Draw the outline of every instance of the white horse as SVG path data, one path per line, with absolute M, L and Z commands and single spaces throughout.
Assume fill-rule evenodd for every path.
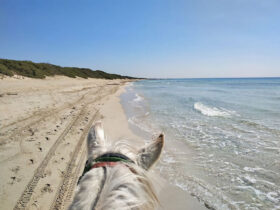
M 158 160 L 162 150 L 164 142 L 164 137 L 162 133 L 157 139 L 147 146 L 137 151 L 124 142 L 119 142 L 109 146 L 105 140 L 104 135 L 104 131 L 100 122 L 98 122 L 91 128 L 87 138 L 88 152 L 88 160 L 85 167 L 83 175 L 80 178 L 76 191 L 74 199 L 69 209 L 72 210 L 85 210 L 130 209 L 155 209 L 158 205 L 158 200 L 154 183 L 155 183 L 155 179 L 148 170 Z

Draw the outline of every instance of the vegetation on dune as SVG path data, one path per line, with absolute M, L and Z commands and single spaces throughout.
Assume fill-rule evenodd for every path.
M 67 67 L 63 67 L 51 64 L 45 63 L 36 63 L 29 61 L 20 61 L 5 59 L 0 59 L 0 73 L 8 76 L 12 76 L 15 74 L 33 78 L 45 78 L 46 76 L 50 76 L 61 75 L 70 77 L 74 78 L 76 77 L 87 78 L 91 78 L 114 79 L 133 79 L 133 77 L 123 76 L 117 74 L 113 74 L 107 73 L 103 71 L 97 70 L 92 70 L 88 68 Z

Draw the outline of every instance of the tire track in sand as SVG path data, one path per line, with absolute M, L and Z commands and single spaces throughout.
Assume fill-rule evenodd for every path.
M 33 176 L 32 178 L 27 185 L 21 196 L 17 202 L 14 208 L 14 210 L 19 209 L 24 209 L 29 201 L 32 195 L 34 189 L 38 183 L 44 172 L 51 158 L 55 153 L 55 151 L 58 146 L 62 141 L 66 135 L 75 123 L 79 118 L 79 116 L 83 110 L 81 110 L 75 119 L 70 122 L 66 128 L 58 138 L 56 141 L 52 146 L 43 160 L 35 171 Z
M 29 120 L 29 119 L 44 115 L 45 116 L 49 114 L 50 113 L 57 112 L 62 110 L 70 106 L 71 106 L 75 105 L 78 101 L 82 100 L 88 93 L 89 95 L 89 90 L 88 92 L 84 94 L 79 98 L 77 99 L 73 102 L 69 102 L 69 105 L 58 107 L 57 109 L 53 109 L 41 111 L 38 113 L 32 113 L 32 115 L 28 117 L 26 117 L 11 123 L 1 127 L 3 128 L 1 129 L 5 129 L 7 128 L 24 122 L 25 121 Z M 71 93 L 82 92 L 82 91 L 94 88 L 96 88 L 96 86 L 92 86 L 94 87 L 89 87 L 81 89 L 82 90 L 68 91 L 62 91 L 59 93 Z M 54 98 L 53 100 L 56 102 L 56 101 Z M 51 95 L 53 94 L 51 93 L 50 93 Z
M 78 154 L 81 150 L 81 148 L 85 141 L 84 141 L 94 121 L 98 118 L 99 112 L 100 111 L 96 111 L 96 112 L 87 125 L 86 128 L 83 133 L 79 140 L 77 145 L 75 148 L 74 152 L 72 153 L 72 157 L 68 165 L 64 174 L 63 180 L 61 182 L 59 188 L 57 192 L 54 200 L 50 208 L 51 209 L 59 210 L 65 207 L 65 203 L 71 199 L 72 195 L 72 193 L 76 185 L 78 177 L 78 175 L 80 171 L 81 163 L 83 159 L 83 155 L 85 152 L 85 149 L 80 156 L 80 159 L 78 163 L 78 167 L 77 168 L 75 163 L 76 163 L 78 156 Z
M 14 208 L 14 210 L 23 209 L 25 209 L 30 200 L 34 190 L 43 175 L 46 168 L 50 160 L 55 153 L 56 150 L 58 146 L 63 140 L 66 135 L 73 126 L 78 120 L 82 114 L 86 109 L 87 106 L 102 99 L 102 98 L 114 93 L 119 88 L 115 88 L 108 93 L 106 93 L 103 95 L 98 95 L 98 91 L 99 92 L 105 87 L 101 87 L 95 93 L 97 96 L 91 101 L 86 103 L 81 110 L 77 115 L 77 117 L 70 122 L 66 128 L 58 138 L 54 144 L 52 146 L 43 160 L 35 171 L 33 176 L 25 188 L 23 192 L 17 202 Z M 90 128 L 91 124 L 90 123 L 86 126 Z M 72 172 L 73 167 L 72 165 L 69 170 L 71 169 Z M 83 132 L 82 136 L 83 136 L 87 133 Z M 94 117 L 91 120 L 93 123 Z M 74 157 L 73 154 L 71 161 Z M 67 170 L 69 167 L 68 165 Z
M 94 121 L 98 118 L 99 112 L 98 110 L 93 117 L 91 119 L 85 130 L 80 138 L 78 143 L 73 153 L 72 152 L 72 157 L 67 167 L 66 172 L 60 184 L 59 190 L 58 190 L 51 206 L 50 209 L 60 210 L 61 209 L 65 209 L 69 203 L 73 195 L 73 192 L 77 184 L 78 179 L 80 171 L 81 171 L 82 163 L 86 153 L 86 148 L 85 146 L 83 150 L 79 160 L 77 166 L 75 164 L 77 161 L 79 155 L 78 154 L 81 149 L 82 145 L 86 142 L 84 141 Z M 108 94 L 108 95 L 113 94 L 118 90 L 118 87 L 113 87 Z
M 87 96 L 91 94 L 97 94 L 100 90 L 104 88 L 105 85 L 98 87 L 98 88 L 94 93 L 90 93 L 92 92 L 90 90 L 77 99 L 73 102 L 66 105 L 64 105 L 55 109 L 46 110 L 38 113 L 38 114 L 35 113 L 28 117 L 18 121 L 2 127 L 2 131 L 4 129 L 6 129 L 12 126 L 17 126 L 15 125 L 23 123 L 26 121 L 30 120 L 33 122 L 31 122 L 19 129 L 12 133 L 14 134 L 11 135 L 4 138 L 1 142 L 1 144 L 4 144 L 6 140 L 5 139 L 10 139 L 15 137 L 16 136 L 21 134 L 23 130 L 26 130 L 27 128 L 32 126 L 43 120 L 48 117 L 52 116 L 58 113 L 63 110 L 76 105 Z M 34 121 L 31 120 L 34 119 Z
M 36 121 L 32 122 L 21 128 L 14 133 L 9 137 L 6 139 L 10 139 L 16 137 L 14 136 L 20 136 L 19 144 L 20 151 L 12 156 L 9 157 L 0 161 L 0 163 L 5 162 L 11 160 L 21 154 L 23 150 L 21 146 L 23 139 L 21 135 L 22 133 L 22 131 L 27 130 L 27 128 L 33 125 L 38 123 L 48 117 L 50 117 L 61 111 L 70 107 L 76 105 L 83 99 L 88 95 L 92 94 L 94 95 L 98 95 L 99 92 L 103 89 L 105 85 L 100 87 L 93 93 L 88 92 L 84 94 L 84 95 L 74 102 L 65 106 L 59 108 L 55 110 L 51 110 L 46 113 L 42 114 L 42 116 L 38 119 Z M 0 142 L 0 144 L 4 144 L 6 143 L 5 140 Z M 96 96 L 96 98 L 100 98 L 100 96 Z M 79 112 L 77 116 L 79 116 L 81 112 Z M 60 138 L 59 136 L 58 140 Z M 95 99 L 94 101 L 96 101 Z M 88 102 L 87 104 L 89 104 Z

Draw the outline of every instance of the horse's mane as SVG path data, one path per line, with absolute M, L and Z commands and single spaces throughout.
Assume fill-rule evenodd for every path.
M 94 169 L 86 173 L 82 179 L 77 189 L 78 193 L 75 195 L 79 197 L 76 198 L 69 209 L 96 209 L 100 210 L 107 209 L 155 209 L 158 204 L 158 200 L 156 191 L 159 190 L 154 186 L 159 186 L 159 179 L 154 173 L 145 170 L 135 164 L 127 163 L 123 163 L 113 167 L 99 168 Z M 115 143 L 106 145 L 106 151 L 119 153 L 127 155 L 130 158 L 135 160 L 137 158 L 135 149 L 129 145 L 127 141 L 119 141 Z M 96 194 L 90 195 L 90 194 L 94 187 L 96 191 L 100 190 L 100 194 L 96 200 Z M 103 186 L 102 191 L 98 185 L 103 182 Z
M 120 165 L 115 167 L 108 169 L 107 181 L 106 181 L 97 206 L 96 205 L 97 209 L 115 209 L 116 207 L 119 209 L 155 209 L 158 203 L 158 199 L 155 192 L 155 188 L 151 182 L 151 178 L 150 174 L 139 167 L 133 166 L 128 167 L 133 167 L 134 173 L 129 172 L 129 168 Z

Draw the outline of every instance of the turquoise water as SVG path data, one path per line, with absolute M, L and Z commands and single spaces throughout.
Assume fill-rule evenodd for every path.
M 148 139 L 163 131 L 166 137 L 165 151 L 158 166 L 160 173 L 169 181 L 187 191 L 204 203 L 215 209 L 280 209 L 280 78 L 247 78 L 245 79 L 175 79 L 138 81 L 127 87 L 127 91 L 122 97 L 122 102 L 127 114 L 131 126 L 145 133 L 144 138 Z

